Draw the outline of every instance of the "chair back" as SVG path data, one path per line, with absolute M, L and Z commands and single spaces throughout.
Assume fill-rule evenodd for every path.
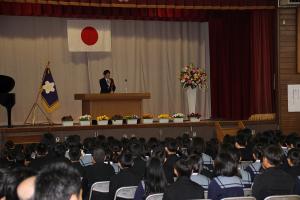
M 100 181 L 102 182 L 97 182 L 92 185 L 91 188 L 90 192 L 89 199 L 90 200 L 92 199 L 92 195 L 93 191 L 101 193 L 109 193 L 109 185 L 110 181 Z
M 265 200 L 300 200 L 300 196 L 298 195 L 273 195 L 275 196 L 270 196 L 265 198 Z
M 221 199 L 222 200 L 256 200 L 256 198 L 254 197 L 230 197 Z
M 252 196 L 252 189 L 250 188 L 244 188 L 243 191 L 244 191 L 244 195 L 245 197 Z
M 204 192 L 204 198 L 207 199 L 208 197 L 208 191 L 206 189 Z
M 163 193 L 156 193 L 158 194 L 153 194 L 148 196 L 146 199 L 147 200 L 162 200 L 163 198 Z
M 118 198 L 129 199 L 134 199 L 135 191 L 136 193 L 137 186 L 130 186 L 126 187 L 122 187 L 117 190 L 115 194 L 114 199 L 115 200 Z

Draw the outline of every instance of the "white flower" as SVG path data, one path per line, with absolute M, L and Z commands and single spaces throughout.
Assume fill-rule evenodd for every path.
M 51 92 L 55 92 L 54 84 L 55 86 L 54 82 L 51 82 L 51 83 L 48 81 L 47 80 L 43 86 L 42 87 L 44 91 L 45 89 L 46 94 L 49 94 Z

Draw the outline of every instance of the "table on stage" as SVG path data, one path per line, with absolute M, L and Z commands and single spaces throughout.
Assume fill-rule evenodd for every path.
M 94 93 L 92 94 L 75 94 L 74 96 L 75 100 L 82 100 L 82 114 L 89 114 L 95 119 L 97 116 L 104 115 L 111 117 L 116 114 L 124 115 L 132 115 L 134 114 L 140 117 L 143 115 L 143 99 L 150 99 L 150 93 L 119 93 L 99 94 Z

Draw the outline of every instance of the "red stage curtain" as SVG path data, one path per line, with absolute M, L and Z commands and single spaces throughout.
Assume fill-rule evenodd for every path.
M 247 12 L 218 14 L 212 17 L 209 22 L 210 38 L 211 76 L 211 92 L 212 118 L 217 119 L 248 119 L 253 113 L 268 113 L 274 111 L 274 101 L 272 89 L 272 83 L 274 64 L 273 60 L 274 58 L 274 30 L 273 26 L 275 22 L 273 12 L 267 11 L 249 11 Z

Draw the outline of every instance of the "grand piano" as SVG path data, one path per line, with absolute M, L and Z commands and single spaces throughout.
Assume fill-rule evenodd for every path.
M 15 93 L 8 93 L 14 88 L 15 84 L 15 83 L 14 79 L 8 76 L 2 75 L 0 75 L 0 105 L 4 106 L 6 108 L 7 112 L 8 127 L 11 127 L 11 110 L 12 108 L 15 104 Z

